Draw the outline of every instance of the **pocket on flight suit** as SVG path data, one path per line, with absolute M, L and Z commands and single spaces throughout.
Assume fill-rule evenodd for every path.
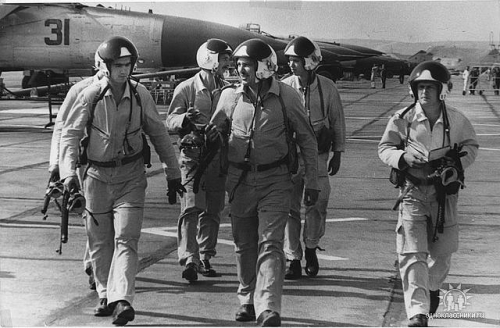
M 430 254 L 435 256 L 449 254 L 456 252 L 458 250 L 459 238 L 459 228 L 457 212 L 458 193 L 453 195 L 447 195 L 446 201 L 445 218 L 443 233 L 437 233 L 436 235 L 438 239 L 434 242 L 432 239 L 435 227 L 435 221 L 432 222 L 432 235 L 430 236 L 429 249 Z
M 421 252 L 427 253 L 428 251 L 427 233 L 428 225 L 427 217 L 425 215 L 411 216 L 408 210 L 404 206 L 399 216 L 397 225 L 395 230 L 397 235 L 396 242 L 397 253 L 401 254 Z

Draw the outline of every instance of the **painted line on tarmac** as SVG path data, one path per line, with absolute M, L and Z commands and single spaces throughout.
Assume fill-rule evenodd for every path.
M 2 110 L 1 112 L 4 114 L 45 114 L 49 111 L 48 107 L 42 107 L 38 108 L 34 108 L 18 109 L 12 109 Z M 53 114 L 57 114 L 57 111 L 53 111 Z
M 364 218 L 359 218 L 353 217 L 351 218 L 346 218 L 330 219 L 326 219 L 326 222 L 339 222 L 358 221 L 366 221 L 370 219 Z M 166 227 L 160 228 L 166 231 L 170 230 L 175 231 L 177 231 L 177 227 L 176 226 L 174 227 Z M 230 228 L 232 224 L 228 223 L 224 223 L 219 225 L 220 228 Z M 301 222 L 303 223 L 306 221 L 302 220 Z M 154 228 L 148 228 L 151 229 L 156 229 Z M 148 229 L 144 229 L 142 231 L 146 230 Z
M 500 149 L 498 148 L 486 148 L 480 147 L 482 148 L 478 148 L 481 150 L 494 151 L 500 151 Z
M 354 137 L 356 138 L 345 138 L 350 141 L 364 142 L 379 143 L 380 140 L 368 139 L 360 138 Z
M 141 230 L 141 233 L 146 233 L 158 235 L 162 236 L 171 237 L 177 238 L 177 227 L 155 227 L 151 228 L 146 228 Z M 217 240 L 218 243 L 223 244 L 234 246 L 234 242 L 227 240 L 219 238 Z M 168 230 L 175 230 L 175 232 L 172 232 Z
M 143 233 L 147 233 L 169 237 L 177 238 L 177 227 L 155 227 L 151 228 L 145 228 L 140 231 Z M 366 221 L 370 219 L 364 218 L 358 218 L 352 217 L 354 218 L 345 218 L 331 219 L 327 219 L 326 222 L 341 222 L 362 221 Z M 317 258 L 330 261 L 337 261 L 350 260 L 347 258 L 327 255 L 317 254 Z M 234 246 L 234 241 L 218 238 L 218 243 L 227 245 Z M 231 223 L 225 223 L 220 225 L 220 227 L 225 228 L 231 227 Z M 301 221 L 304 222 L 304 220 Z
M 56 229 L 60 229 L 60 225 L 58 224 L 28 224 L 8 223 L 0 223 L 0 227 L 17 228 L 43 228 Z M 85 227 L 81 225 L 71 225 L 70 223 L 69 227 L 72 229 L 75 228 L 79 228 L 84 229 Z

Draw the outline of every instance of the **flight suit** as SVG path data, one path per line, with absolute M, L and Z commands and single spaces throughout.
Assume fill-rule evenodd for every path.
M 203 260 L 208 260 L 216 255 L 216 249 L 220 220 L 220 214 L 224 207 L 225 199 L 224 188 L 226 177 L 221 174 L 219 156 L 215 156 L 207 168 L 201 180 L 198 193 L 193 192 L 193 180 L 189 181 L 196 171 L 189 172 L 199 162 L 202 148 L 181 148 L 179 159 L 179 163 L 182 174 L 182 181 L 187 191 L 181 199 L 181 211 L 178 223 L 178 253 L 179 263 L 183 266 L 192 262 L 199 266 L 201 256 Z M 192 107 L 200 111 L 200 115 L 194 120 L 195 124 L 204 125 L 209 123 L 212 114 L 215 109 L 214 96 L 203 83 L 199 73 L 178 85 L 175 90 L 169 109 L 167 120 L 167 128 L 174 133 L 182 129 L 188 109 Z
M 438 204 L 436 189 L 433 184 L 411 185 L 414 185 L 404 197 L 399 207 L 398 222 L 396 228 L 396 244 L 402 281 L 406 311 L 409 319 L 416 315 L 429 313 L 429 291 L 439 290 L 449 271 L 452 253 L 457 251 L 459 230 L 457 212 L 458 193 L 446 196 L 444 229 L 443 233 L 437 233 L 438 241 L 433 240 L 437 217 Z M 450 141 L 444 132 L 443 113 L 439 117 L 432 129 L 419 103 L 402 118 L 397 114 L 403 111 L 398 111 L 390 120 L 383 135 L 378 147 L 378 153 L 381 160 L 393 168 L 398 168 L 401 156 L 406 152 L 426 154 L 431 150 L 454 144 L 463 145 L 462 151 L 467 152 L 466 156 L 460 158 L 464 169 L 470 166 L 475 160 L 478 149 L 478 144 L 475 132 L 469 120 L 460 112 L 454 108 L 447 106 L 447 111 L 450 129 Z M 422 168 L 408 168 L 408 173 L 423 181 L 436 170 L 429 165 Z M 404 149 L 400 148 L 401 142 L 406 143 L 408 135 L 409 145 Z M 402 190 L 411 183 L 407 179 Z
M 131 90 L 131 86 L 127 83 L 122 99 L 116 101 L 111 90 L 107 90 L 102 100 L 97 103 L 91 128 L 89 145 L 87 151 L 89 162 L 83 181 L 83 188 L 86 199 L 85 219 L 91 258 L 99 298 L 108 298 L 108 304 L 122 300 L 132 303 L 135 293 L 135 278 L 138 267 L 138 243 L 142 225 L 145 195 L 147 183 L 142 155 L 142 130 L 146 133 L 159 156 L 168 180 L 181 178 L 174 149 L 151 96 L 147 89 L 138 83 L 137 88 L 142 108 Z M 78 155 L 78 145 L 88 121 L 92 102 L 109 81 L 106 77 L 88 87 L 80 94 L 65 123 L 61 137 L 60 170 L 62 179 L 76 175 L 76 163 Z
M 345 121 L 343 108 L 338 91 L 333 81 L 317 74 L 309 88 L 308 95 L 304 96 L 305 90 L 297 76 L 290 76 L 281 82 L 291 86 L 298 91 L 301 97 L 313 129 L 317 133 L 324 127 L 333 129 L 332 151 L 345 152 Z M 303 239 L 305 247 L 313 249 L 318 246 L 320 239 L 324 236 L 328 202 L 331 190 L 328 173 L 328 163 L 330 151 L 318 154 L 318 181 L 320 193 L 316 204 L 305 208 L 305 221 L 303 233 Z M 298 173 L 293 176 L 294 185 L 290 212 L 285 232 L 285 255 L 288 260 L 302 260 L 303 252 L 300 241 L 301 223 L 300 212 L 304 189 L 304 167 L 300 164 Z M 321 95 L 323 99 L 323 107 L 318 86 L 318 79 L 321 86 Z
M 228 177 L 226 188 L 229 195 L 231 222 L 236 254 L 239 285 L 237 293 L 241 305 L 254 304 L 257 318 L 265 309 L 280 313 L 285 264 L 283 248 L 284 231 L 289 209 L 292 186 L 291 177 L 287 166 L 283 159 L 288 155 L 288 146 L 285 134 L 284 118 L 279 97 L 281 97 L 290 123 L 291 129 L 296 132 L 297 142 L 302 152 L 305 164 L 306 188 L 318 189 L 317 176 L 317 146 L 315 137 L 304 110 L 299 94 L 289 86 L 273 79 L 269 91 L 260 97 L 259 105 L 254 106 L 247 94 L 247 90 L 241 85 L 223 91 L 212 120 L 223 133 L 228 135 Z M 249 154 L 248 163 L 244 159 Z
M 72 107 L 81 91 L 95 82 L 100 81 L 96 74 L 95 75 L 78 82 L 70 88 L 62 104 L 59 109 L 55 122 L 53 132 L 51 144 L 50 159 L 49 161 L 50 167 L 59 166 L 60 140 L 62 132 L 62 129 Z M 88 240 L 87 240 L 85 249 L 83 262 L 85 271 L 91 268 Z M 78 175 L 81 185 L 82 183 L 82 171 L 78 169 Z

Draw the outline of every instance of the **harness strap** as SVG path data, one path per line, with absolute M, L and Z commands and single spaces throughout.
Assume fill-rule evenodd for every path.
M 416 177 L 412 175 L 407 172 L 404 172 L 404 175 L 406 179 L 410 181 L 413 185 L 418 186 L 424 186 L 433 185 L 435 181 L 434 178 L 422 178 Z
M 229 161 L 229 164 L 234 167 L 241 170 L 246 171 L 257 172 L 261 172 L 269 170 L 280 166 L 285 165 L 288 163 L 288 159 L 286 156 L 276 161 L 266 164 L 250 165 L 252 164 L 244 163 L 240 163 Z
M 90 159 L 88 160 L 89 164 L 101 167 L 117 167 L 134 162 L 141 158 L 142 158 L 142 152 L 139 152 L 134 155 L 127 157 L 110 161 L 103 162 L 91 160 Z

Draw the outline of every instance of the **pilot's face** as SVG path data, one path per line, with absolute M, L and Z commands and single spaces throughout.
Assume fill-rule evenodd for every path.
M 252 59 L 245 57 L 239 57 L 236 64 L 237 66 L 237 70 L 243 85 L 252 87 L 257 84 L 256 77 L 256 62 Z
M 421 81 L 423 82 L 419 82 L 417 86 L 418 98 L 419 101 L 422 106 L 426 106 L 439 105 L 440 99 L 439 101 L 439 96 L 438 92 L 439 92 L 437 84 L 433 82 Z
M 306 71 L 304 67 L 304 62 L 303 58 L 295 56 L 290 56 L 288 62 L 290 68 L 293 74 L 297 76 L 303 75 Z
M 231 64 L 231 57 L 229 54 L 225 53 L 218 55 L 218 60 L 219 64 L 217 70 L 217 74 L 221 76 L 223 76 L 225 71 L 227 71 L 229 68 Z
M 113 82 L 118 83 L 122 83 L 126 82 L 128 77 L 129 77 L 131 70 L 131 65 L 132 65 L 130 57 L 122 57 L 124 58 L 119 58 L 113 61 L 111 65 L 110 80 Z

